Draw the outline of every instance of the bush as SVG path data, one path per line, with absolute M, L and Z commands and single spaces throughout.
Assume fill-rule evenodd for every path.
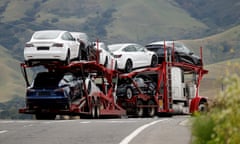
M 226 89 L 220 95 L 216 97 L 216 101 L 215 102 L 208 113 L 201 115 L 197 116 L 193 121 L 192 129 L 192 133 L 194 137 L 193 142 L 195 144 L 235 144 L 240 142 L 240 133 L 239 135 L 240 127 L 240 104 L 239 106 L 240 100 L 240 77 L 235 74 L 235 75 L 229 77 L 225 79 L 225 81 Z

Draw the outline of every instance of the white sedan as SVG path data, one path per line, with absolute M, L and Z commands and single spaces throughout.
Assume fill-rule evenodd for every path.
M 73 37 L 68 31 L 56 30 L 44 30 L 42 31 L 36 31 L 32 36 L 30 41 L 26 43 L 24 50 L 24 59 L 26 64 L 31 66 L 31 65 L 58 61 L 62 62 L 67 65 L 68 64 L 69 64 L 71 60 L 79 59 L 80 57 L 80 52 L 79 45 Z
M 103 42 L 94 42 L 94 48 L 96 51 L 96 53 L 98 49 L 99 55 L 99 63 L 105 66 L 106 68 L 116 70 L 118 66 L 117 61 L 114 57 L 114 56 L 109 50 L 108 46 L 104 44 L 106 43 Z
M 109 50 L 113 53 L 115 58 L 117 59 L 118 69 L 123 70 L 125 71 L 123 72 L 131 72 L 133 68 L 134 69 L 142 67 L 151 66 L 156 66 L 158 62 L 157 55 L 156 53 L 148 50 L 144 47 L 138 44 L 132 43 L 122 43 L 120 44 L 115 44 L 109 45 Z

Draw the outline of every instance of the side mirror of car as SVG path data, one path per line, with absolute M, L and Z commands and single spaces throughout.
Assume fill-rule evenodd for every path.
M 191 52 L 188 54 L 192 55 L 195 53 Z

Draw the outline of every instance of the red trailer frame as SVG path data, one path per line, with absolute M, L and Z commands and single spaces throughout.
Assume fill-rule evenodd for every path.
M 116 71 L 108 69 L 94 61 L 85 61 L 81 62 L 73 62 L 69 65 L 68 66 L 56 65 L 43 65 L 50 71 L 66 71 L 76 73 L 82 73 L 80 74 L 87 73 L 94 73 L 98 74 L 95 76 L 100 76 L 106 79 L 107 81 L 110 85 L 110 87 L 105 94 L 102 92 L 96 92 L 91 95 L 88 95 L 85 83 L 85 79 L 83 79 L 84 93 L 84 94 L 81 99 L 78 100 L 73 102 L 68 110 L 62 110 L 52 109 L 44 110 L 43 112 L 51 114 L 58 114 L 63 115 L 65 114 L 72 115 L 89 116 L 93 118 L 97 118 L 101 116 L 122 116 L 126 115 L 126 111 L 119 106 L 115 101 L 114 93 L 115 89 L 115 85 L 113 83 L 113 78 L 116 78 L 118 75 Z M 21 63 L 21 68 L 24 76 L 26 80 L 26 85 L 29 86 L 29 84 L 27 79 L 27 75 L 26 68 L 33 68 Z M 31 114 L 35 114 L 36 112 L 37 111 L 32 110 L 27 107 L 19 109 L 19 113 Z

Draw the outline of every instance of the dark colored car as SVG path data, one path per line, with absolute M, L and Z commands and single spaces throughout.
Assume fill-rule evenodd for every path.
M 165 45 L 167 50 L 167 53 L 168 55 L 172 53 L 172 50 L 174 50 L 174 56 L 172 61 L 179 62 L 183 62 L 199 66 L 203 65 L 200 57 L 196 55 L 186 47 L 183 43 L 176 41 L 177 42 L 169 41 L 165 41 Z M 163 62 L 164 60 L 164 41 L 157 41 L 159 42 L 155 42 L 148 44 L 145 46 L 148 50 L 156 52 L 158 56 L 158 62 L 159 64 Z M 173 47 L 174 45 L 174 49 Z
M 136 75 L 132 80 L 130 79 L 120 79 L 118 82 L 117 92 L 116 93 L 117 97 L 121 97 L 130 99 L 133 98 L 131 97 L 140 93 L 134 85 L 132 81 L 133 80 L 137 85 L 140 89 L 143 94 L 153 95 L 155 94 L 156 84 L 151 77 L 150 77 L 146 75 Z
M 34 109 L 36 110 L 41 108 L 42 109 L 68 109 L 69 107 L 70 102 L 75 99 L 82 96 L 82 81 L 77 79 L 74 75 L 70 73 L 48 72 L 40 72 L 42 73 L 38 73 L 30 87 L 27 88 L 26 98 L 29 109 Z

